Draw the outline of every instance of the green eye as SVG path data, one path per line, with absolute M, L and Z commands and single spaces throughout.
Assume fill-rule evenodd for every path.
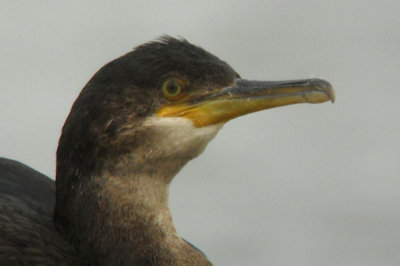
M 177 96 L 181 93 L 182 87 L 178 80 L 174 79 L 169 79 L 165 81 L 162 86 L 162 91 L 165 97 L 168 98 L 173 98 Z

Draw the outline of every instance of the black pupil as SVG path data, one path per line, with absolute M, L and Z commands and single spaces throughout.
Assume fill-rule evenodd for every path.
M 177 93 L 178 93 L 179 87 L 179 85 L 175 82 L 169 82 L 167 86 L 167 90 L 169 94 L 173 95 Z

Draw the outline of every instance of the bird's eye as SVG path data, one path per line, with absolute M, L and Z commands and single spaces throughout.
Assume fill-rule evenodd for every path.
M 165 97 L 169 99 L 172 99 L 176 97 L 181 93 L 182 89 L 181 81 L 180 83 L 179 80 L 175 79 L 169 79 L 165 81 L 162 86 L 162 91 Z

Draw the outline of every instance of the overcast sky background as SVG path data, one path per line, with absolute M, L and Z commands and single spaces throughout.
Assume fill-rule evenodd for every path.
M 335 87 L 337 99 L 335 104 L 299 105 L 273 109 L 242 117 L 228 123 L 200 157 L 188 164 L 171 184 L 170 203 L 175 223 L 180 234 L 203 250 L 214 265 L 400 265 L 400 43 L 400 1 L 307 0 L 303 1 L 197 1 L 17 1 L 2 0 L 0 14 L 1 41 L 0 46 L 0 156 L 16 159 L 54 178 L 56 148 L 61 128 L 73 102 L 84 85 L 101 66 L 144 42 L 164 34 L 184 37 L 208 50 L 229 63 L 241 76 L 249 79 L 274 80 L 317 77 L 329 80 Z

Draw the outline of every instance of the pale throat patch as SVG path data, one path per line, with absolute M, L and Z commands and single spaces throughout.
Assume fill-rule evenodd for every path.
M 156 133 L 155 136 L 159 149 L 170 153 L 172 151 L 187 153 L 188 156 L 198 156 L 204 149 L 208 143 L 210 141 L 214 138 L 223 125 L 223 123 L 215 124 L 203 127 L 195 127 L 193 123 L 190 119 L 179 117 L 164 117 L 152 116 L 145 119 L 143 123 L 143 127 L 149 128 L 152 132 Z

